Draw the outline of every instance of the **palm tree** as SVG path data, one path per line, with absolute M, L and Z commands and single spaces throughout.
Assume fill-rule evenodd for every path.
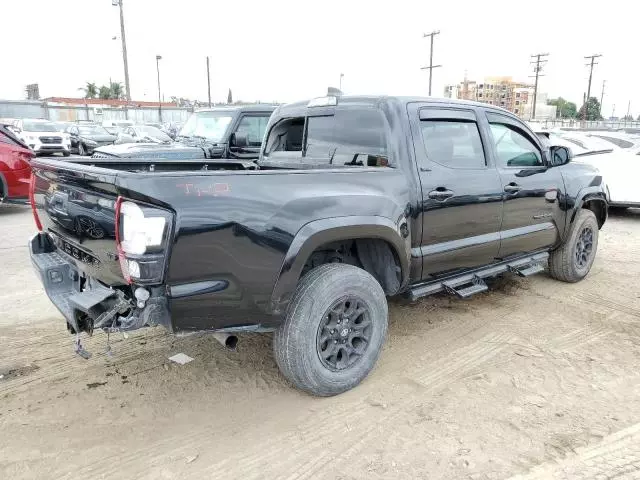
M 111 94 L 110 97 L 112 99 L 122 99 L 124 96 L 124 90 L 122 84 L 119 82 L 111 82 L 109 88 Z
M 98 88 L 96 84 L 92 82 L 87 82 L 85 87 L 82 87 L 78 89 L 84 91 L 84 98 L 91 99 L 95 98 L 97 97 L 99 92 Z
M 111 97 L 111 91 L 109 87 L 104 85 L 99 88 L 99 92 L 98 95 L 100 99 L 110 99 Z

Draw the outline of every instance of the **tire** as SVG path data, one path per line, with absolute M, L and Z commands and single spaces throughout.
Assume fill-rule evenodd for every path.
M 373 276 L 359 268 L 344 264 L 324 264 L 310 271 L 301 280 L 288 307 L 284 321 L 275 332 L 273 345 L 276 362 L 283 375 L 298 388 L 316 396 L 330 396 L 342 393 L 356 386 L 369 374 L 376 362 L 386 335 L 388 322 L 388 307 L 383 289 Z M 333 312 L 346 312 L 345 317 Z M 354 310 L 365 312 L 359 315 Z
M 82 142 L 79 142 L 78 145 L 78 154 L 81 156 L 85 156 L 86 152 L 86 150 Z
M 589 272 L 593 263 L 597 251 L 599 228 L 595 215 L 591 210 L 585 209 L 580 209 L 574 221 L 569 235 L 561 247 L 551 253 L 549 261 L 549 270 L 552 278 L 566 282 L 573 283 L 582 280 Z M 578 258 L 578 250 L 587 243 L 582 236 L 586 230 L 590 230 L 591 234 L 591 246 L 588 255 Z
M 70 156 L 70 152 L 65 150 L 64 152 L 63 150 L 63 155 L 64 157 L 68 157 Z

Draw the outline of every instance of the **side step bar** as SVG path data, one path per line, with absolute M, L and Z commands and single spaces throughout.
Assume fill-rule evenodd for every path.
M 413 301 L 425 296 L 444 291 L 460 298 L 467 298 L 477 293 L 487 291 L 488 287 L 483 278 L 494 277 L 502 273 L 511 272 L 523 277 L 529 276 L 543 271 L 549 256 L 548 252 L 542 252 L 532 255 L 508 260 L 457 276 L 430 281 L 413 286 L 408 292 L 409 299 Z

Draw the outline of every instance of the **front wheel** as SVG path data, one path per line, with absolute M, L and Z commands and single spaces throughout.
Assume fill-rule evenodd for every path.
M 302 278 L 288 307 L 285 320 L 274 334 L 274 353 L 276 361 L 283 375 L 297 387 L 313 395 L 330 396 L 342 393 L 356 386 L 369 374 L 376 362 L 386 335 L 388 320 L 388 307 L 383 289 L 373 276 L 360 268 L 344 264 L 326 264 L 313 269 Z
M 70 156 L 70 152 L 66 150 L 64 152 L 63 150 L 63 155 L 64 157 L 68 157 Z
M 78 153 L 80 156 L 84 156 L 86 155 L 86 151 L 84 146 L 81 141 L 80 143 L 79 141 L 78 146 Z
M 551 253 L 549 261 L 549 270 L 552 277 L 559 280 L 572 283 L 582 280 L 589 272 L 595 258 L 598 242 L 599 227 L 594 213 L 587 209 L 581 209 L 577 214 L 568 237 L 561 247 Z

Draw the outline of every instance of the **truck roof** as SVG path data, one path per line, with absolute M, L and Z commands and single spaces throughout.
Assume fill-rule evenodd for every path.
M 220 111 L 241 112 L 272 111 L 276 109 L 278 105 L 276 104 L 247 104 L 245 105 L 229 105 L 206 108 L 201 108 L 196 110 L 196 112 L 211 111 Z
M 389 104 L 406 104 L 416 102 L 423 102 L 441 104 L 444 106 L 478 106 L 487 109 L 494 110 L 501 113 L 506 113 L 513 116 L 511 112 L 502 108 L 488 104 L 467 100 L 462 100 L 447 98 L 408 96 L 387 96 L 383 95 L 373 96 L 347 96 L 343 95 L 338 97 L 337 104 L 342 105 L 346 104 L 354 106 L 358 105 L 363 106 L 374 106 L 386 103 Z M 306 111 L 309 100 L 305 100 L 280 106 L 278 110 L 278 114 L 295 115 Z

